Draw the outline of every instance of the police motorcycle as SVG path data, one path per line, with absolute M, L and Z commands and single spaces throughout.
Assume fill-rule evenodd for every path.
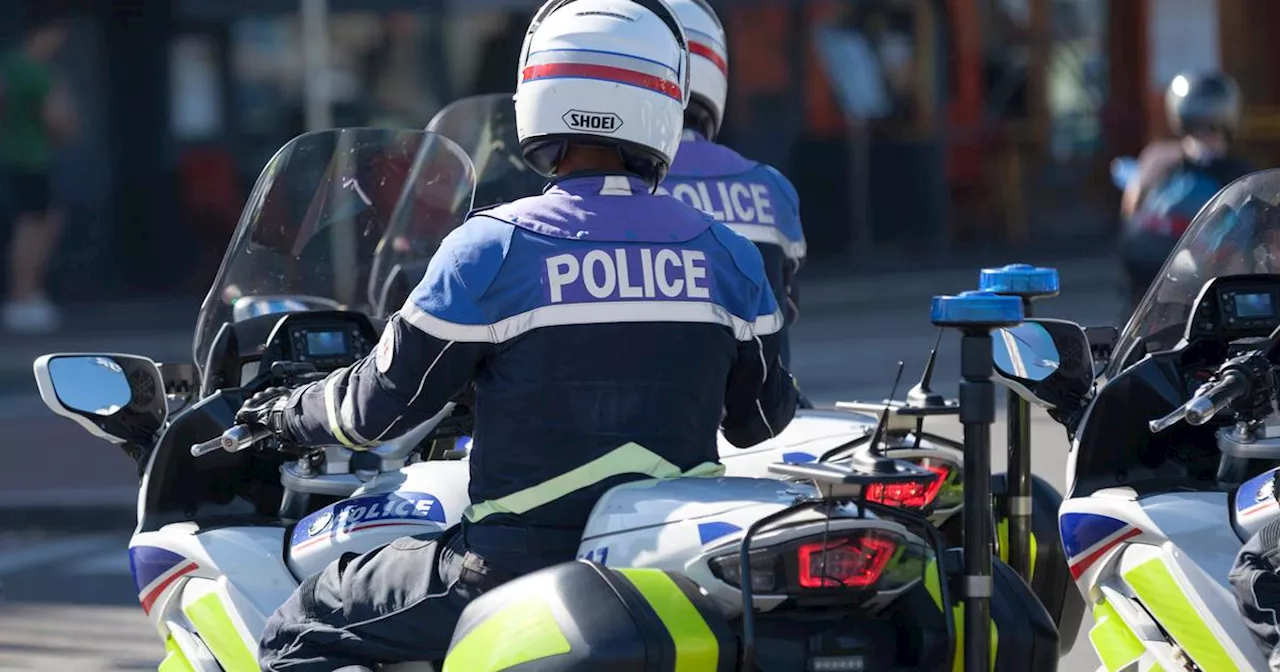
M 1050 337 L 1029 338 L 1020 363 L 997 364 L 997 377 L 1030 401 L 1048 408 L 1073 437 L 1068 462 L 1068 497 L 1060 509 L 1059 528 L 1075 582 L 1089 604 L 1096 624 L 1088 634 L 1105 670 L 1180 669 L 1205 671 L 1267 669 L 1267 652 L 1260 649 L 1243 620 L 1227 575 L 1243 542 L 1280 513 L 1275 491 L 1280 443 L 1275 427 L 1277 366 L 1280 362 L 1280 265 L 1276 264 L 1280 227 L 1271 210 L 1280 197 L 1280 171 L 1272 170 L 1241 177 L 1213 198 L 1194 219 L 1121 334 L 1107 366 L 1096 379 L 1081 366 L 1037 367 L 1034 362 L 1069 357 L 1087 346 L 1077 325 L 1055 320 L 1030 320 L 1020 328 L 1042 328 Z
M 471 202 L 475 171 L 463 150 L 444 137 L 420 131 L 337 129 L 304 134 L 283 147 L 264 168 L 198 319 L 193 350 L 197 379 L 185 409 L 169 414 L 173 383 L 189 365 L 157 364 L 143 357 L 111 353 L 53 354 L 36 359 L 34 370 L 41 397 L 52 410 L 138 458 L 141 470 L 137 524 L 128 550 L 140 604 L 167 649 L 162 670 L 255 670 L 258 638 L 267 618 L 305 578 L 345 552 L 366 551 L 406 535 L 439 533 L 458 522 L 467 501 L 468 462 L 452 442 L 468 430 L 462 399 L 405 436 L 358 452 L 332 446 L 295 447 L 232 423 L 242 401 L 266 386 L 304 384 L 372 352 L 380 321 L 369 316 L 397 272 L 429 257 L 434 241 L 462 222 Z M 871 488 L 931 487 L 937 474 L 870 449 L 842 464 L 773 464 L 770 478 L 680 478 L 624 484 L 606 494 L 591 515 L 577 561 L 511 583 L 467 610 L 444 670 L 500 670 L 537 659 L 537 669 L 666 668 L 744 670 L 845 669 L 954 669 L 962 657 L 994 657 L 997 670 L 1054 669 L 1058 634 L 1032 592 L 974 536 L 977 552 L 950 551 L 923 515 L 868 500 Z M 974 421 L 972 454 L 980 454 L 983 422 Z M 974 328 L 975 315 L 947 315 L 953 324 Z M 958 596 L 962 589 L 974 591 L 968 617 Z M 983 645 L 963 646 L 955 639 L 968 621 L 968 638 Z
M 770 465 L 780 461 L 795 463 L 841 463 L 877 444 L 895 459 L 910 461 L 938 476 L 928 488 L 872 486 L 867 497 L 883 505 L 928 512 L 929 521 L 941 530 L 951 548 L 962 546 L 963 443 L 925 430 L 925 421 L 949 421 L 958 418 L 959 403 L 933 390 L 932 379 L 937 357 L 936 345 L 925 361 L 921 378 L 900 400 L 886 401 L 841 401 L 831 409 L 798 409 L 794 420 L 777 437 L 744 450 L 719 437 L 719 456 L 728 476 L 771 478 Z M 1064 655 L 1075 642 L 1084 607 L 1071 582 L 1057 532 L 1056 515 L 1062 494 L 1029 471 L 1029 420 L 1026 409 L 1011 409 L 1010 466 L 1027 465 L 1026 473 L 1008 483 L 1005 474 L 994 475 L 992 489 L 996 505 L 997 549 L 1001 559 L 1013 565 L 1031 584 L 1061 632 Z M 520 153 L 511 94 L 486 94 L 459 99 L 439 111 L 426 129 L 452 139 L 468 152 L 476 168 L 476 207 L 508 202 L 541 192 L 546 181 L 527 167 Z M 724 222 L 726 218 L 751 221 L 773 209 L 772 203 L 753 201 L 764 190 L 735 188 L 724 180 L 709 179 L 705 184 L 672 195 Z M 981 272 L 980 288 L 1022 298 L 1026 315 L 1031 313 L 1032 301 L 1058 294 L 1057 271 L 1016 264 Z M 384 303 L 394 312 L 422 274 L 423 268 L 404 273 Z M 1031 498 L 1030 516 L 1013 515 L 1020 496 Z M 894 379 L 888 398 L 895 399 L 900 381 Z M 876 433 L 877 419 L 883 415 L 882 431 Z

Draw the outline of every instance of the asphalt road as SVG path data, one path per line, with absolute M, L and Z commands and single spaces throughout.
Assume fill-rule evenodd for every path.
M 0 670 L 153 670 L 163 651 L 137 604 L 125 551 L 129 529 L 51 530 L 0 533 Z M 927 294 L 907 302 L 842 302 L 838 297 L 806 312 L 794 329 L 794 372 L 810 397 L 820 405 L 848 399 L 880 399 L 888 395 L 899 359 L 908 364 L 899 395 L 915 382 L 937 334 L 928 321 Z M 107 483 L 119 489 L 130 483 L 132 465 L 112 446 L 93 441 L 69 421 L 49 416 L 27 386 L 5 389 L 0 380 L 0 406 L 7 409 L 0 417 L 11 476 L 0 480 L 0 498 L 35 500 L 41 496 L 70 499 L 92 491 Z M 1118 299 L 1105 287 L 1072 294 L 1069 287 L 1064 295 L 1040 304 L 1038 314 L 1093 324 L 1111 324 L 1119 311 Z M 1067 446 L 1063 430 L 1040 413 L 1033 422 L 1034 471 L 1062 490 Z M 934 389 L 953 394 L 958 378 L 958 336 L 946 334 L 941 349 Z M 1099 664 L 1084 635 L 1058 669 L 1071 672 L 1092 672 Z M 1004 468 L 1003 428 L 993 430 L 995 468 Z M 0 508 L 0 528 L 22 516 L 22 509 Z M 940 423 L 933 431 L 958 437 L 959 427 Z M 56 490 L 48 488 L 50 472 L 59 474 Z M 18 450 L 27 457 L 46 455 L 51 459 L 16 459 Z

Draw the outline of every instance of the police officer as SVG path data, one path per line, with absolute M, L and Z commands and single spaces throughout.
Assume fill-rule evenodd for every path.
M 727 40 L 720 20 L 706 0 L 669 0 L 689 37 L 691 93 L 679 152 L 660 190 L 708 213 L 755 243 L 761 251 L 777 303 L 784 308 L 787 326 L 798 316 L 798 296 L 794 277 L 805 259 L 806 245 L 799 214 L 797 193 L 791 182 L 773 167 L 746 159 L 733 150 L 715 142 L 722 123 L 727 98 L 728 76 Z M 790 366 L 790 345 L 785 330 L 781 333 L 783 365 Z
M 551 0 L 540 9 L 525 38 L 516 95 L 519 139 L 526 162 L 553 182 L 543 194 L 480 211 L 445 239 L 418 287 L 389 323 L 374 355 L 309 386 L 252 399 L 237 420 L 271 428 L 298 444 L 341 444 L 356 448 L 400 434 L 432 416 L 470 384 L 474 384 L 474 441 L 471 453 L 470 505 L 460 529 L 433 540 L 406 538 L 362 555 L 348 554 L 305 582 L 269 621 L 261 640 L 261 665 L 268 670 L 330 670 L 378 663 L 443 658 L 460 613 L 477 595 L 517 576 L 573 559 L 589 512 L 600 495 L 618 483 L 643 478 L 717 473 L 717 428 L 736 446 L 751 446 L 782 431 L 794 414 L 795 387 L 780 361 L 777 334 L 783 322 L 756 247 L 710 217 L 671 198 L 654 195 L 679 145 L 688 88 L 688 48 L 681 24 L 663 0 Z

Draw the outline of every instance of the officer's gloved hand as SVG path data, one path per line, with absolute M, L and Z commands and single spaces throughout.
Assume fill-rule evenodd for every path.
M 263 390 L 249 398 L 236 414 L 235 421 L 252 429 L 268 429 L 281 441 L 288 443 L 290 439 L 284 420 L 284 408 L 288 401 L 291 389 L 286 387 L 272 387 Z

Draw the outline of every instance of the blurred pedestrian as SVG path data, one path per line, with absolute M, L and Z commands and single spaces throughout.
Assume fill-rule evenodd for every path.
M 1215 194 L 1235 180 L 1253 171 L 1253 166 L 1233 154 L 1233 141 L 1240 123 L 1242 99 L 1238 84 L 1230 77 L 1221 72 L 1187 73 L 1177 74 L 1167 89 L 1165 103 L 1169 126 L 1177 139 L 1156 141 L 1148 145 L 1139 156 L 1137 175 L 1126 186 L 1121 205 L 1122 231 L 1120 249 L 1131 310 L 1136 308 L 1184 232 L 1199 211 Z
M 45 333 L 58 329 L 59 313 L 46 294 L 45 283 L 50 258 L 56 248 L 62 226 L 62 214 L 53 199 L 51 173 L 56 148 L 69 139 L 77 124 L 66 84 L 59 72 L 55 60 L 67 36 L 65 17 L 59 13 L 37 10 L 32 16 L 22 42 L 0 59 L 0 176 L 8 185 L 14 219 L 8 254 L 9 292 L 2 314 L 5 329 L 14 333 Z

